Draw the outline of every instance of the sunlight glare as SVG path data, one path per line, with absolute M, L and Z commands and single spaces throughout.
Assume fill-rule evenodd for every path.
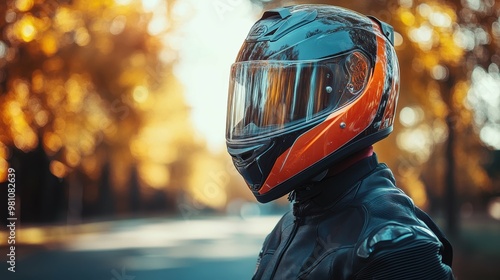
M 407 129 L 401 132 L 397 135 L 396 142 L 399 148 L 407 151 L 414 154 L 415 157 L 421 162 L 427 161 L 429 157 L 434 144 L 433 142 L 432 131 L 428 125 L 424 124 L 412 129 Z
M 492 217 L 497 220 L 500 220 L 500 198 L 496 198 L 491 201 L 488 206 L 488 212 L 490 215 Z
M 480 9 L 481 7 L 481 1 L 479 0 L 467 0 L 463 1 L 467 4 L 467 6 L 473 10 L 477 10 L 476 11 Z
M 160 4 L 160 0 L 142 0 L 143 9 L 146 11 L 154 11 Z
M 120 16 L 115 17 L 112 22 L 110 27 L 109 30 L 111 34 L 116 35 L 120 34 L 125 29 L 126 23 L 126 17 L 122 15 L 118 15 Z
M 481 141 L 490 146 L 498 150 L 500 150 L 500 126 L 489 125 L 485 125 L 485 126 L 481 128 L 479 136 L 480 136 Z
M 192 109 L 192 116 L 196 130 L 206 138 L 210 149 L 220 149 L 224 143 L 225 120 L 227 97 L 227 91 L 230 66 L 233 62 L 249 30 L 261 11 L 254 6 L 248 1 L 223 1 L 226 5 L 224 10 L 218 9 L 215 4 L 209 1 L 179 0 L 175 5 L 189 5 L 194 9 L 192 17 L 188 18 L 181 28 L 179 37 L 183 39 L 179 48 L 179 62 L 174 70 L 175 74 L 184 85 L 187 100 Z
M 405 8 L 411 8 L 413 5 L 413 0 L 399 0 L 400 7 L 401 6 Z
M 2 41 L 0 39 L 0 59 L 5 57 L 7 53 L 8 48 L 6 44 Z
M 453 34 L 453 40 L 455 44 L 456 44 L 463 49 L 469 51 L 475 48 L 475 37 L 474 33 L 470 30 L 465 28 L 460 28 L 462 29 L 457 29 Z
M 431 75 L 433 79 L 438 80 L 443 80 L 447 78 L 448 76 L 448 69 L 444 66 L 440 65 L 436 65 L 432 67 L 431 71 Z
M 115 3 L 119 5 L 125 6 L 130 4 L 133 1 L 131 0 L 114 0 Z
M 475 121 L 480 130 L 479 136 L 482 142 L 495 149 L 500 150 L 500 112 L 498 109 L 500 106 L 500 93 L 497 88 L 500 88 L 500 74 L 494 70 L 495 67 L 490 67 L 494 72 L 486 72 L 486 70 L 478 66 L 472 71 L 472 83 L 467 96 L 468 105 L 474 109 L 475 113 Z
M 168 27 L 168 20 L 164 17 L 155 17 L 149 22 L 148 27 L 148 33 L 152 35 L 158 35 L 165 31 Z
M 418 5 L 417 10 L 420 15 L 424 17 L 428 17 L 432 12 L 432 7 L 425 3 L 421 3 L 423 4 Z
M 142 103 L 146 101 L 148 99 L 149 93 L 148 89 L 144 86 L 136 86 L 133 91 L 133 97 L 134 101 L 139 102 L 137 103 Z
M 432 38 L 432 28 L 427 25 L 424 24 L 418 28 L 412 28 L 409 35 L 410 35 L 410 39 L 415 42 L 427 42 L 431 40 Z
M 419 107 L 404 107 L 401 111 L 399 115 L 400 123 L 406 127 L 411 127 L 419 123 L 423 118 L 423 110 Z
M 452 23 L 452 19 L 451 18 L 448 14 L 440 12 L 432 12 L 429 17 L 429 20 L 431 24 L 437 27 L 441 27 L 445 28 L 450 27 Z
M 34 1 L 32 0 L 16 0 L 15 3 L 15 7 L 20 11 L 25 12 L 29 10 L 33 7 L 34 3 Z
M 21 36 L 21 37 L 25 42 L 29 42 L 33 40 L 37 34 L 37 31 L 32 21 L 28 20 L 24 20 L 19 23 L 19 29 Z

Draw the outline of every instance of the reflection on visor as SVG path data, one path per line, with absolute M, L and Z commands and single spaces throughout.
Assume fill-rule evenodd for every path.
M 366 56 L 359 52 L 352 52 L 341 56 L 315 61 L 252 61 L 240 62 L 232 64 L 229 90 L 227 124 L 227 140 L 244 139 L 267 136 L 295 128 L 297 124 L 308 122 L 339 108 L 356 98 L 358 94 L 364 90 L 370 73 L 370 64 Z

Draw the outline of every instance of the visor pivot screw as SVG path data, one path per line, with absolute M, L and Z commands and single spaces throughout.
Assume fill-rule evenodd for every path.
M 341 122 L 340 124 L 340 128 L 343 129 L 347 128 L 346 127 L 346 123 L 345 122 Z
M 348 91 L 352 94 L 354 94 L 355 89 L 354 91 L 354 85 L 351 83 L 350 82 L 347 86 Z
M 331 86 L 327 86 L 326 88 L 326 92 L 329 93 L 331 93 L 333 90 Z

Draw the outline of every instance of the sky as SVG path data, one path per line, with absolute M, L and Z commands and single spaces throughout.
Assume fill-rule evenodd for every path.
M 252 5 L 248 0 L 218 0 L 210 1 L 188 0 L 178 0 L 176 8 L 181 13 L 189 13 L 179 30 L 179 62 L 174 69 L 175 74 L 183 84 L 188 104 L 191 108 L 192 113 L 191 117 L 196 130 L 200 137 L 205 137 L 209 150 L 216 151 L 225 148 L 225 124 L 229 71 L 244 40 L 253 23 L 257 20 L 261 12 L 260 8 Z

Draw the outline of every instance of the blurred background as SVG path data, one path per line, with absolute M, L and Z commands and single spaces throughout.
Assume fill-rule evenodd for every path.
M 8 169 L 15 169 L 16 273 L 7 270 L 9 228 L 2 227 L 0 233 L 1 279 L 250 279 L 262 241 L 283 213 L 290 208 L 285 198 L 269 204 L 257 204 L 234 168 L 225 150 L 224 129 L 229 68 L 250 28 L 265 9 L 307 2 L 268 0 L 8 0 L 0 2 L 0 179 L 1 221 L 7 226 Z M 455 245 L 454 271 L 458 279 L 500 279 L 500 104 L 500 3 L 493 0 L 348 0 L 315 2 L 338 5 L 377 17 L 395 27 L 395 43 L 401 66 L 401 90 L 395 132 L 375 147 L 380 159 L 393 169 L 399 186 L 440 224 Z

